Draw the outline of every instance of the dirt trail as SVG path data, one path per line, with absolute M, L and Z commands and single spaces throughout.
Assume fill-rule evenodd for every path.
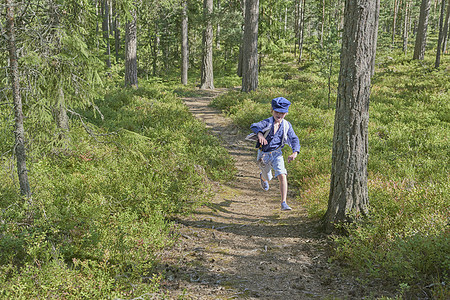
M 287 212 L 280 211 L 279 189 L 277 180 L 271 181 L 271 188 L 267 193 L 261 189 L 258 176 L 259 172 L 254 162 L 255 150 L 222 114 L 208 105 L 213 97 L 224 91 L 198 91 L 195 97 L 183 99 L 196 117 L 203 121 L 213 134 L 219 136 L 226 148 L 235 160 L 238 171 L 237 179 L 229 184 L 218 186 L 217 192 L 211 204 L 198 210 L 196 214 L 177 220 L 177 224 L 181 237 L 178 243 L 171 249 L 164 253 L 161 269 L 167 276 L 161 285 L 170 299 L 361 299 L 370 293 L 375 296 L 370 286 L 363 286 L 350 278 L 345 277 L 337 268 L 327 263 L 327 239 L 317 228 L 318 223 L 308 220 L 305 210 L 297 203 L 292 195 L 288 196 L 288 202 L 294 210 Z

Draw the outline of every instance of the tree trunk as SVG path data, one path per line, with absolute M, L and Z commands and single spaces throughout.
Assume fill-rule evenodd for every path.
M 57 102 L 55 108 L 55 118 L 57 126 L 57 128 L 61 129 L 64 131 L 69 131 L 69 119 L 67 113 L 67 108 L 66 108 L 64 91 L 61 85 L 56 88 L 58 89 L 58 93 Z M 61 138 L 65 137 L 62 135 L 60 135 L 60 139 Z
M 288 22 L 288 7 L 285 7 L 284 23 L 284 34 L 286 37 L 287 32 Z
M 423 60 L 424 58 L 426 44 L 427 32 L 428 22 L 430 7 L 430 0 L 422 0 L 420 12 L 419 22 L 418 26 L 416 39 L 414 52 L 413 59 L 419 60 Z
M 258 86 L 258 29 L 259 7 L 259 0 L 247 0 L 246 3 L 245 24 L 243 42 L 243 50 L 242 81 L 242 92 L 248 92 L 256 90 Z
M 57 93 L 54 98 L 56 100 L 54 105 L 53 110 L 54 119 L 56 123 L 58 129 L 60 129 L 59 136 L 60 139 L 65 139 L 65 135 L 69 130 L 69 119 L 67 114 L 67 110 L 64 91 L 63 86 L 63 80 L 55 80 L 52 89 Z M 54 14 L 51 14 L 53 22 L 51 26 L 55 29 L 54 34 L 54 45 L 53 49 L 55 50 L 54 55 L 60 54 L 61 50 L 61 35 L 59 34 L 60 22 L 60 18 L 57 7 L 52 7 Z M 54 67 L 54 73 L 60 73 L 59 64 L 55 62 Z
M 112 0 L 106 0 L 110 2 L 108 3 L 109 11 L 109 19 L 108 17 L 109 23 L 109 33 L 112 37 L 114 34 L 114 26 L 113 9 L 113 5 Z
M 116 15 L 115 18 L 115 28 L 114 32 L 115 44 L 115 53 L 116 63 L 120 62 L 119 61 L 120 56 L 119 55 L 121 42 L 120 44 L 120 37 L 121 39 L 120 32 L 120 23 L 118 15 Z
M 398 9 L 398 0 L 394 0 L 393 15 L 393 20 L 392 37 L 392 47 L 393 47 L 395 42 L 396 28 L 397 19 Z
M 204 0 L 203 10 L 203 14 L 205 23 L 205 28 L 203 34 L 203 50 L 201 70 L 201 80 L 200 89 L 214 89 L 213 78 L 213 29 L 212 24 L 213 0 Z
M 182 26 L 181 24 L 182 38 L 181 48 L 182 56 L 182 67 L 181 74 L 182 72 L 181 81 L 183 85 L 187 85 L 188 81 L 188 53 L 189 55 L 188 48 L 188 25 L 187 4 L 187 0 L 183 0 L 182 5 Z
M 446 14 L 443 31 L 443 38 L 442 47 L 442 51 L 444 54 L 446 49 L 448 38 L 449 20 L 450 18 L 450 1 L 448 1 L 447 9 Z
M 435 64 L 435 68 L 439 68 L 440 64 L 441 49 L 444 31 L 443 33 L 444 20 L 445 2 L 445 0 L 441 0 L 441 9 L 439 23 L 439 34 L 437 47 Z
M 300 17 L 299 19 L 300 13 L 300 1 L 302 0 L 298 0 L 298 2 L 295 2 L 295 6 L 294 31 L 294 57 L 298 56 L 297 55 L 298 40 L 299 34 L 299 29 L 300 21 L 299 23 Z
M 151 47 L 152 57 L 152 75 L 155 76 L 158 74 L 158 60 L 160 44 L 160 40 L 158 23 L 156 21 L 155 24 L 155 31 L 150 43 Z
M 162 36 L 162 53 L 163 61 L 164 71 L 167 75 L 169 73 L 170 65 L 169 56 L 170 58 L 170 42 L 168 37 L 169 37 L 171 33 L 170 33 L 168 28 L 168 24 L 163 25 Z M 163 21 L 166 22 L 166 20 Z
M 216 44 L 216 49 L 220 49 L 220 39 L 221 29 L 220 22 L 217 22 L 216 33 L 216 40 L 215 38 Z M 218 14 L 222 13 L 221 12 L 221 1 L 219 0 L 217 0 L 217 6 Z
M 126 25 L 125 40 L 126 38 L 125 59 L 125 87 L 131 87 L 138 88 L 137 65 L 137 31 L 136 10 L 131 11 L 132 20 L 127 22 Z
M 321 24 L 320 39 L 320 46 L 323 47 L 323 38 L 324 34 L 325 18 L 325 7 L 326 5 L 325 0 L 323 0 L 322 5 L 322 20 Z
M 12 87 L 15 117 L 15 128 L 14 132 L 15 136 L 15 144 L 14 151 L 17 161 L 17 169 L 21 195 L 26 197 L 31 202 L 31 191 L 28 179 L 28 173 L 26 165 L 25 134 L 23 120 L 24 122 L 22 107 L 22 102 L 20 88 L 20 83 L 18 65 L 18 60 L 16 48 L 15 25 L 15 17 L 14 13 L 15 5 L 14 0 L 6 0 L 7 8 L 6 6 L 7 14 L 7 26 L 8 42 L 10 66 L 9 70 Z
M 342 40 L 341 65 L 340 70 L 338 92 L 336 107 L 332 156 L 332 162 L 330 192 L 327 211 L 324 217 L 324 228 L 329 232 L 333 230 L 336 224 L 351 221 L 360 216 L 368 214 L 368 193 L 367 180 L 369 101 L 371 78 L 373 66 L 373 58 L 376 48 L 375 33 L 377 29 L 377 18 L 379 1 L 367 0 L 347 0 L 345 8 L 345 19 Z
M 106 57 L 106 62 L 107 66 L 109 69 L 111 68 L 110 51 L 109 27 L 109 8 L 108 1 L 104 0 L 102 4 L 102 14 L 103 20 L 102 24 L 103 38 L 104 39 L 106 43 L 106 47 L 107 47 L 105 52 L 107 59 Z
M 237 75 L 240 77 L 242 77 L 243 71 L 242 72 L 243 61 L 243 57 L 244 39 L 243 34 L 245 30 L 245 14 L 246 8 L 245 10 L 246 4 L 246 0 L 241 0 L 241 5 L 244 22 L 244 24 L 242 24 L 242 34 L 241 43 L 239 47 L 238 65 L 237 70 Z
M 408 46 L 408 41 L 410 26 L 409 27 L 410 21 L 410 0 L 406 0 L 405 3 L 404 15 L 403 34 L 403 51 L 406 55 L 407 52 Z
M 305 7 L 305 1 L 307 0 L 300 0 L 298 1 L 302 1 L 300 15 L 300 19 L 299 38 L 299 43 L 298 41 L 299 49 L 299 55 L 298 62 L 300 63 L 302 59 L 303 49 L 304 30 L 304 25 Z
M 373 76 L 375 72 L 376 54 L 376 50 L 378 38 L 379 15 L 380 9 L 380 0 L 374 0 L 375 4 L 375 11 L 376 9 L 375 16 L 375 22 L 374 24 L 375 30 L 372 31 L 373 35 L 372 40 L 374 44 L 372 59 L 372 65 L 371 76 Z

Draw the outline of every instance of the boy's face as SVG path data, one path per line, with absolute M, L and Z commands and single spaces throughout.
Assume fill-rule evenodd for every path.
M 287 113 L 283 113 L 279 112 L 273 110 L 272 113 L 273 116 L 276 123 L 277 121 L 277 123 L 281 122 L 283 118 L 287 115 Z

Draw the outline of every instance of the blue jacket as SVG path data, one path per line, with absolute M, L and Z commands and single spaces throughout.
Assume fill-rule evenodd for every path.
M 299 140 L 293 129 L 292 125 L 287 120 L 283 119 L 278 130 L 274 136 L 273 131 L 273 125 L 274 121 L 273 116 L 269 118 L 252 124 L 250 128 L 257 135 L 259 131 L 264 134 L 267 130 L 270 130 L 266 138 L 268 144 L 262 146 L 261 150 L 264 152 L 269 152 L 274 150 L 280 147 L 283 148 L 286 143 L 291 147 L 293 152 L 299 152 L 300 148 Z M 258 148 L 262 145 L 258 142 L 256 146 Z

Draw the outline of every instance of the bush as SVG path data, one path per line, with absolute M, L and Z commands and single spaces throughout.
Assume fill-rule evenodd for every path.
M 33 159 L 29 165 L 29 175 L 33 193 L 32 204 L 23 203 L 17 195 L 15 176 L 6 168 L 11 162 L 4 157 L 0 176 L 7 179 L 0 184 L 1 203 L 0 244 L 0 266 L 2 273 L 0 280 L 0 296 L 14 299 L 45 298 L 63 295 L 67 298 L 103 299 L 107 297 L 130 297 L 157 290 L 158 276 L 153 278 L 152 271 L 157 251 L 173 242 L 175 238 L 170 219 L 176 214 L 186 214 L 211 198 L 211 180 L 228 180 L 235 175 L 234 165 L 229 155 L 216 138 L 210 135 L 203 124 L 193 118 L 184 104 L 162 84 L 152 84 L 152 88 L 142 83 L 138 90 L 112 91 L 103 99 L 96 100 L 101 116 L 97 110 L 81 111 L 74 117 L 65 143 L 46 143 L 52 139 L 48 136 L 35 141 L 30 155 Z

